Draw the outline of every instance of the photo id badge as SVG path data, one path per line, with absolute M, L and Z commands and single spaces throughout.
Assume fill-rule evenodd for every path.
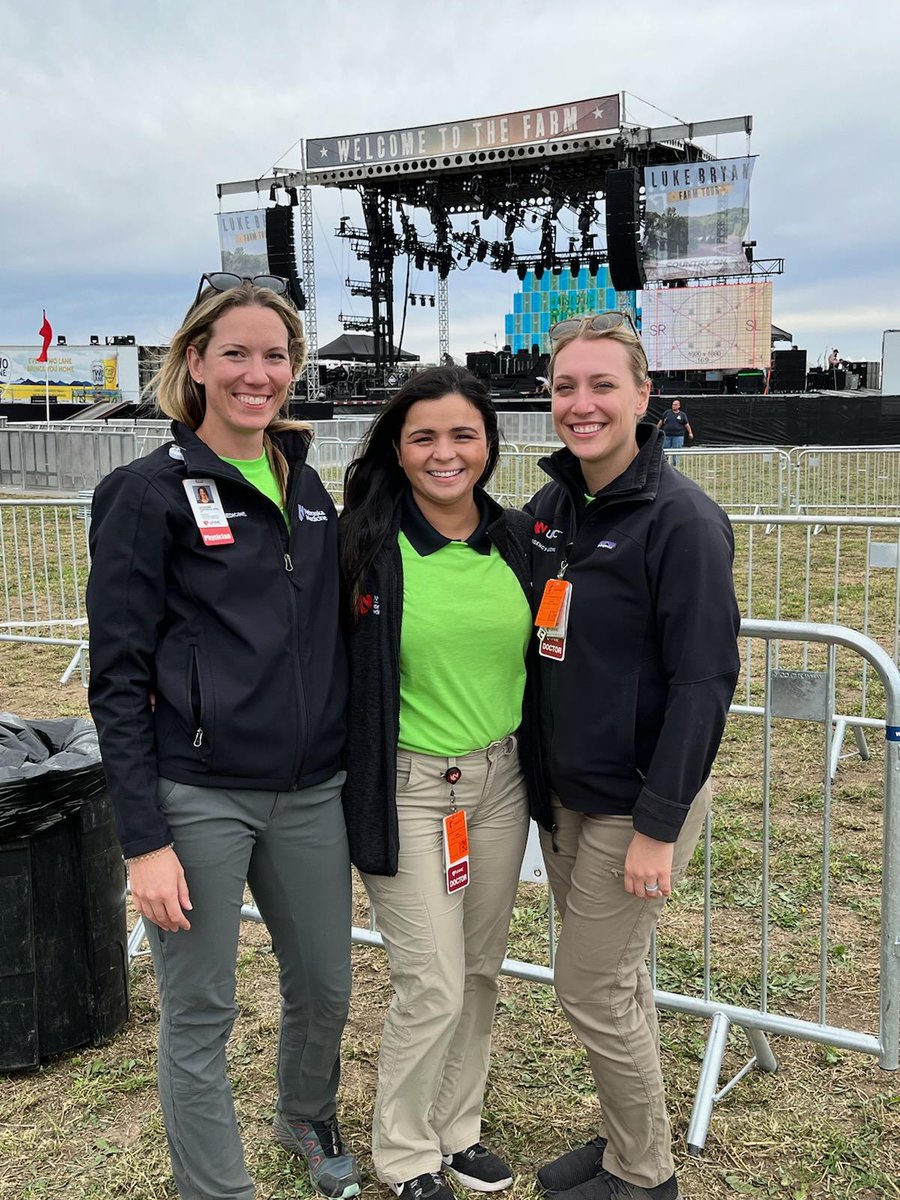
M 571 602 L 572 586 L 570 582 L 562 579 L 556 578 L 547 581 L 535 621 L 538 626 L 539 656 L 554 661 L 563 661 L 565 657 L 567 627 Z
M 211 479 L 188 478 L 183 481 L 188 500 L 204 545 L 211 546 L 233 544 L 234 538 L 224 512 L 215 481 Z
M 466 887 L 469 882 L 469 857 L 466 813 L 462 810 L 455 810 L 443 817 L 443 833 L 445 880 L 448 894 L 452 894 Z

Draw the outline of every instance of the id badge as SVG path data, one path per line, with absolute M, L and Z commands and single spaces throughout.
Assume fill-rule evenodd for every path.
M 547 581 L 535 621 L 538 627 L 539 656 L 554 661 L 563 661 L 565 657 L 567 629 L 571 602 L 572 584 L 565 579 L 555 578 Z
M 448 894 L 452 894 L 466 887 L 469 882 L 469 853 L 466 814 L 464 810 L 455 810 L 443 817 L 443 836 L 445 879 Z
M 204 544 L 208 546 L 226 545 L 234 543 L 234 537 L 228 523 L 215 481 L 211 479 L 188 478 L 182 482 L 198 529 Z

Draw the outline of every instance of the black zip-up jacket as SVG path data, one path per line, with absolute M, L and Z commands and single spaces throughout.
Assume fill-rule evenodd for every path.
M 588 504 L 579 460 L 567 449 L 559 450 L 539 464 L 552 479 L 526 507 L 533 517 L 532 551 L 535 597 L 540 598 L 547 580 L 556 576 L 566 559 L 565 577 L 573 586 L 564 661 L 540 660 L 542 732 L 550 784 L 566 808 L 585 812 L 632 815 L 635 830 L 660 841 L 675 842 L 692 800 L 711 770 L 741 665 L 736 642 L 740 622 L 732 579 L 733 535 L 726 514 L 696 485 L 672 468 L 663 458 L 663 434 L 647 424 L 638 427 L 639 453 L 627 469 Z
M 315 471 L 305 463 L 310 438 L 297 430 L 281 434 L 278 442 L 290 465 L 287 506 L 290 533 L 280 509 L 182 424 L 174 423 L 173 442 L 105 477 L 94 493 L 90 539 L 92 566 L 87 589 L 91 662 L 90 705 L 98 730 L 109 790 L 116 808 L 120 841 L 126 858 L 147 852 L 173 840 L 156 797 L 158 777 L 200 786 L 287 791 L 313 785 L 337 773 L 345 734 L 346 662 L 338 617 L 337 517 L 334 506 Z M 204 546 L 182 484 L 191 478 L 214 478 L 234 539 L 233 544 Z
M 349 630 L 350 696 L 343 801 L 352 860 L 359 870 L 378 875 L 396 875 L 398 867 L 399 838 L 396 802 L 396 769 L 400 700 L 400 639 L 403 599 L 402 561 L 397 538 L 401 524 L 403 497 L 395 505 L 390 532 L 369 573 L 358 620 Z M 479 489 L 479 503 L 487 514 L 486 535 L 504 557 L 531 604 L 529 549 L 532 521 L 518 510 L 506 510 Z M 540 745 L 536 729 L 536 674 L 530 661 L 522 724 L 518 732 L 518 744 L 532 815 L 549 824 L 549 805 L 540 764 Z

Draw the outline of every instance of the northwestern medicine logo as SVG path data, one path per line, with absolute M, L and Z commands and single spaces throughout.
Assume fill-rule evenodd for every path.
M 298 521 L 321 522 L 327 521 L 328 517 L 326 512 L 322 510 L 313 510 L 305 508 L 302 504 L 298 504 Z

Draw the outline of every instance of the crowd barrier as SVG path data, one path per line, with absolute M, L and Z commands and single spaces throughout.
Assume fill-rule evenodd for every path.
M 694 480 L 730 513 L 844 513 L 862 515 L 892 514 L 900 510 L 900 447 L 738 447 L 691 448 L 668 453 L 683 474 Z M 0 426 L 0 488 L 34 492 L 73 492 L 92 489 L 107 472 L 155 449 L 169 438 L 168 421 L 107 423 L 66 423 L 64 427 L 30 424 Z M 501 459 L 491 488 L 501 502 L 521 507 L 546 481 L 538 461 L 558 447 L 549 413 L 500 413 Z M 320 470 L 327 487 L 338 504 L 342 498 L 343 475 L 373 417 L 341 417 L 313 423 L 316 434 L 309 461 Z
M 758 867 L 759 897 L 742 896 L 737 911 L 730 902 L 736 863 L 715 838 L 715 806 L 706 823 L 699 868 L 681 887 L 694 890 L 699 927 L 698 970 L 680 973 L 683 990 L 659 988 L 659 969 L 666 959 L 667 921 L 654 941 L 650 968 L 658 1008 L 702 1019 L 710 1023 L 687 1135 L 689 1153 L 702 1154 L 715 1105 L 754 1069 L 773 1073 L 779 1066 L 768 1038 L 778 1035 L 874 1056 L 884 1070 L 900 1068 L 900 672 L 883 649 L 864 635 L 835 624 L 745 620 L 740 630 L 750 655 L 763 663 L 754 687 L 759 704 L 733 706 L 730 722 L 754 716 L 762 722 L 758 827 L 747 831 L 743 853 Z M 885 753 L 880 846 L 867 847 L 872 856 L 880 852 L 882 865 L 879 952 L 870 969 L 878 976 L 877 1010 L 851 1023 L 833 1023 L 830 1014 L 841 989 L 834 962 L 833 914 L 841 897 L 832 865 L 836 804 L 829 765 L 834 698 L 842 687 L 843 651 L 865 662 L 879 681 L 884 714 Z M 817 934 L 810 948 L 809 932 L 790 938 L 791 924 L 778 919 L 786 881 L 776 873 L 774 852 L 782 810 L 792 802 L 780 784 L 776 719 L 812 722 L 822 725 L 821 810 L 810 833 L 810 852 L 818 858 L 818 896 L 802 898 L 817 911 Z M 773 980 L 786 961 L 795 972 L 812 971 L 817 982 L 804 1003 L 776 1004 Z M 756 964 L 752 974 L 753 998 L 731 996 L 718 965 L 723 955 L 738 953 Z M 508 976 L 540 984 L 553 984 L 552 955 L 546 964 L 506 958 L 501 971 Z M 824 657 L 824 670 L 784 667 L 788 656 L 782 647 L 782 666 L 776 667 L 780 642 L 819 649 Z M 720 1083 L 730 1029 L 741 1029 L 749 1044 L 749 1057 L 730 1079 Z M 372 928 L 353 928 L 353 941 L 359 945 L 382 946 L 381 936 Z M 527 859 L 521 878 L 529 882 L 544 879 L 539 859 Z M 139 919 L 129 938 L 129 956 L 139 953 L 145 932 Z M 252 922 L 262 920 L 254 905 L 245 905 L 241 915 Z M 717 938 L 717 924 L 728 910 L 727 933 Z M 720 752 L 719 772 L 727 765 L 727 752 Z M 734 921 L 735 910 L 744 918 L 739 928 Z

